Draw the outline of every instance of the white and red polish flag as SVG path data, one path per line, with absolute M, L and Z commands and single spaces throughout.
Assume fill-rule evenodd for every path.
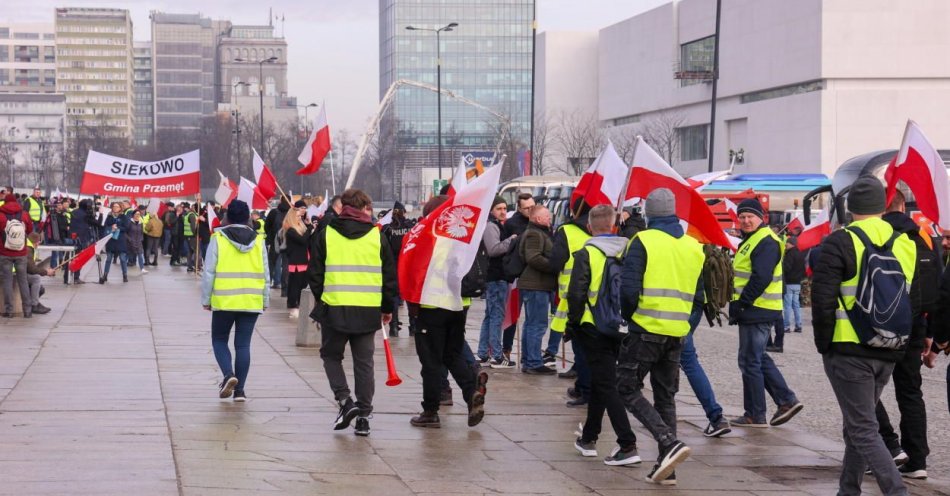
M 517 285 L 517 279 L 509 285 L 505 307 L 505 312 L 502 323 L 501 328 L 505 329 L 517 323 L 520 317 L 520 312 L 521 308 L 520 301 L 520 294 Z
M 154 197 L 150 199 L 146 209 L 147 214 L 161 218 L 167 209 L 167 205 L 162 201 L 158 198 Z
M 220 204 L 222 208 L 226 208 L 230 201 L 237 197 L 238 189 L 237 185 L 218 170 L 220 178 L 219 185 L 214 194 L 214 199 L 216 203 Z
M 68 270 L 71 272 L 79 272 L 88 262 L 105 249 L 107 243 L 112 237 L 110 234 L 98 240 L 95 244 L 90 245 L 79 252 L 68 264 Z
M 261 210 L 268 208 L 268 199 L 261 194 L 259 190 L 259 186 L 244 177 L 241 177 L 237 196 L 236 198 L 247 203 L 250 209 Z
M 611 142 L 608 141 L 607 145 L 600 155 L 587 169 L 582 176 L 577 186 L 572 193 L 570 204 L 573 206 L 578 198 L 583 198 L 585 203 L 591 207 L 599 205 L 618 205 L 623 194 L 624 186 L 629 170 L 627 166 L 619 156 Z
M 275 195 L 277 190 L 277 181 L 270 168 L 259 155 L 256 150 L 252 149 L 254 153 L 253 164 L 253 170 L 258 191 L 267 201 Z
M 699 192 L 711 183 L 717 180 L 732 174 L 731 168 L 730 170 L 709 172 L 693 176 L 686 179 L 687 183 Z
M 103 224 L 104 226 L 106 218 L 111 214 L 111 204 L 108 195 L 100 201 L 100 207 L 98 208 L 98 212 L 101 217 L 100 221 L 102 226 Z
M 912 120 L 908 120 L 900 149 L 885 171 L 885 180 L 887 184 L 887 203 L 889 204 L 895 193 L 898 180 L 906 183 L 916 199 L 918 208 L 926 217 L 945 229 L 950 228 L 950 182 L 944 162 L 936 149 L 927 139 L 918 125 Z
M 629 179 L 626 190 L 626 198 L 646 198 L 651 191 L 660 188 L 667 188 L 674 194 L 676 201 L 676 215 L 690 224 L 690 232 L 696 234 L 699 241 L 728 248 L 732 245 L 715 216 L 700 194 L 671 167 L 646 143 L 638 136 Z
M 491 205 L 496 193 L 504 161 L 500 163 L 488 168 L 484 174 L 474 179 L 415 225 L 405 238 L 399 260 L 399 286 L 402 298 L 408 302 L 429 305 L 453 311 L 462 311 L 461 280 L 470 269 L 475 258 L 487 223 Z
M 298 161 L 303 164 L 302 168 L 296 171 L 296 175 L 306 175 L 316 173 L 320 168 L 322 162 L 331 149 L 331 138 L 326 113 L 326 105 L 324 104 L 321 108 L 314 125 L 314 129 L 309 138 L 301 153 L 298 157 Z
M 733 202 L 727 198 L 723 199 L 727 212 L 729 215 L 734 227 L 738 224 L 737 205 Z
M 823 209 L 815 219 L 808 225 L 807 225 L 797 237 L 797 248 L 803 252 L 813 247 L 820 245 L 823 239 L 831 233 L 831 225 L 828 211 Z
M 789 235 L 797 235 L 798 231 L 804 230 L 805 227 L 802 214 L 798 214 L 794 219 L 785 226 L 785 232 Z
M 221 225 L 221 222 L 214 210 L 211 203 L 206 203 L 206 220 L 209 224 L 210 228 L 212 232 Z
M 465 187 L 468 183 L 467 174 L 467 169 L 464 156 L 462 157 L 455 171 L 448 188 L 447 193 L 449 196 L 453 196 L 458 191 Z
M 392 223 L 393 217 L 393 210 L 395 209 L 390 209 L 389 212 L 380 219 L 377 223 L 377 227 L 381 230 L 386 226 Z

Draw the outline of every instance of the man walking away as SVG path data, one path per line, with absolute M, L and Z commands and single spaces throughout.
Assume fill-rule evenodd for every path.
M 553 247 L 553 241 L 550 233 L 551 225 L 551 212 L 545 207 L 537 204 L 531 211 L 529 224 L 518 247 L 526 268 L 518 280 L 520 296 L 525 309 L 525 320 L 522 339 L 522 372 L 530 374 L 544 375 L 555 374 L 555 370 L 544 365 L 541 355 L 541 343 L 548 328 L 548 318 L 552 293 L 557 287 L 557 271 L 552 268 L 550 258 Z
M 926 331 L 917 319 L 920 309 L 920 289 L 913 283 L 916 264 L 916 247 L 905 234 L 897 232 L 881 218 L 885 208 L 885 193 L 881 182 L 873 176 L 865 176 L 852 183 L 846 205 L 854 221 L 845 229 L 834 232 L 825 240 L 813 281 L 813 323 L 815 343 L 842 413 L 845 448 L 838 495 L 859 495 L 866 467 L 870 468 L 885 496 L 908 494 L 896 465 L 880 434 L 875 408 L 897 362 L 903 358 L 907 342 L 915 342 Z M 877 299 L 862 299 L 861 282 L 878 295 L 884 293 L 895 310 L 892 322 L 904 325 L 904 329 L 883 331 L 891 334 L 887 338 L 873 327 L 866 311 L 875 312 Z M 891 270 L 868 279 L 867 272 L 879 267 L 886 263 Z M 868 250 L 873 250 L 874 258 L 867 257 Z
M 743 239 L 733 260 L 735 293 L 729 305 L 729 323 L 739 325 L 739 341 L 738 362 L 743 384 L 744 414 L 730 422 L 737 427 L 762 427 L 782 425 L 796 415 L 803 407 L 766 351 L 767 342 L 774 322 L 780 319 L 783 305 L 782 284 L 783 280 L 782 261 L 784 244 L 764 222 L 765 211 L 757 199 L 747 199 L 740 203 L 737 210 L 740 229 Z M 767 390 L 779 407 L 770 422 L 766 425 L 766 411 L 765 394 Z
M 369 420 L 375 388 L 373 361 L 375 331 L 390 321 L 397 284 L 396 269 L 388 242 L 372 222 L 372 199 L 359 189 L 347 189 L 342 196 L 343 209 L 340 216 L 334 219 L 327 228 L 312 236 L 311 258 L 308 272 L 310 285 L 316 304 L 310 316 L 321 324 L 322 345 L 320 352 L 331 388 L 340 409 L 333 430 L 345 430 L 356 417 L 355 435 L 368 436 L 370 432 Z M 356 403 L 352 400 L 342 362 L 346 344 L 350 344 L 354 368 Z
M 618 391 L 626 407 L 651 433 L 658 444 L 659 454 L 656 464 L 646 478 L 648 482 L 664 485 L 676 485 L 675 467 L 689 457 L 690 448 L 677 439 L 675 397 L 678 387 L 681 352 L 684 338 L 700 321 L 704 299 L 702 273 L 705 257 L 702 247 L 696 240 L 685 234 L 676 215 L 675 197 L 669 189 L 659 188 L 649 194 L 644 205 L 648 229 L 639 233 L 630 241 L 623 267 L 621 293 L 622 312 L 628 319 L 629 333 L 620 347 L 617 379 Z M 649 373 L 654 399 L 653 405 L 642 395 L 644 380 Z
M 617 438 L 617 447 L 603 462 L 608 465 L 626 465 L 639 464 L 641 460 L 636 449 L 636 437 L 631 428 L 626 411 L 618 393 L 616 364 L 622 335 L 607 335 L 598 330 L 592 310 L 601 302 L 599 291 L 605 284 L 607 261 L 612 258 L 619 266 L 627 239 L 613 234 L 616 217 L 616 210 L 610 205 L 599 205 L 590 210 L 588 218 L 588 230 L 594 236 L 585 243 L 584 248 L 574 253 L 574 264 L 567 293 L 568 304 L 567 333 L 580 343 L 584 351 L 591 375 L 591 389 L 586 418 L 581 435 L 575 440 L 575 447 L 584 456 L 597 456 L 596 442 L 601 431 L 603 416 L 606 411 Z M 622 318 L 617 307 L 616 320 Z

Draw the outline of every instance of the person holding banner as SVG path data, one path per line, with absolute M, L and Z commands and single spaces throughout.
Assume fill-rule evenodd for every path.
M 120 261 L 120 265 L 124 283 L 128 282 L 128 252 L 128 234 L 130 230 L 130 221 L 128 217 L 122 213 L 122 207 L 120 203 L 114 202 L 111 207 L 112 211 L 110 216 L 106 219 L 104 225 L 106 232 L 112 235 L 106 246 L 107 258 L 102 276 L 100 277 L 99 284 L 106 284 L 111 265 L 116 258 Z

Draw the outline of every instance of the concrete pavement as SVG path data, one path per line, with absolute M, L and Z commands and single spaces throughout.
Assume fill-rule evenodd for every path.
M 443 429 L 422 431 L 407 423 L 421 401 L 419 365 L 410 339 L 402 337 L 392 340 L 403 385 L 392 389 L 383 385 L 386 373 L 380 345 L 376 363 L 377 391 L 371 437 L 362 438 L 330 428 L 337 411 L 317 351 L 294 346 L 296 329 L 275 293 L 272 309 L 260 319 L 253 341 L 247 404 L 217 399 L 218 372 L 210 348 L 210 314 L 200 309 L 196 277 L 164 264 L 143 277 L 132 269 L 129 283 L 88 284 L 78 288 L 50 280 L 45 299 L 53 314 L 0 322 L 0 494 L 141 494 L 145 495 L 286 494 L 631 494 L 641 491 L 665 491 L 680 494 L 834 494 L 842 448 L 839 415 L 806 334 L 788 337 L 785 354 L 776 358 L 807 408 L 786 427 L 736 432 L 721 439 L 704 439 L 705 417 L 684 381 L 679 397 L 680 433 L 695 455 L 677 470 L 679 484 L 675 490 L 642 482 L 653 463 L 631 468 L 606 467 L 599 459 L 581 458 L 572 448 L 573 432 L 585 411 L 564 407 L 566 381 L 552 377 L 526 376 L 514 370 L 491 371 L 484 423 L 475 428 L 466 427 L 466 410 L 456 389 L 457 405 L 442 409 Z M 731 329 L 702 329 L 696 344 L 727 414 L 740 413 L 741 391 L 735 360 L 735 335 Z M 945 437 L 938 436 L 931 453 L 931 482 L 910 482 L 912 494 L 950 494 L 943 473 L 950 456 Z M 934 403 L 929 409 L 932 433 L 949 424 L 945 396 L 940 401 L 936 371 L 929 371 L 925 388 Z M 656 445 L 634 420 L 643 460 L 656 458 Z M 483 305 L 477 301 L 469 316 L 469 340 L 475 342 Z M 602 458 L 614 447 L 607 421 L 598 448 Z M 876 484 L 869 476 L 864 489 L 876 495 Z

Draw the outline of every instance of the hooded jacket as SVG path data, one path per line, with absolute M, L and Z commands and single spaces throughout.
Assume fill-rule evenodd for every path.
M 23 257 L 27 256 L 28 252 L 24 239 L 24 248 L 18 251 L 8 250 L 5 246 L 5 237 L 4 233 L 7 226 L 8 219 L 19 219 L 24 223 L 25 235 L 29 235 L 33 230 L 33 223 L 28 214 L 23 211 L 21 205 L 15 201 L 11 202 L 5 202 L 0 208 L 0 235 L 3 239 L 0 242 L 0 255 L 10 257 Z
M 87 200 L 82 200 L 75 211 L 72 212 L 71 220 L 69 226 L 69 234 L 71 237 L 75 235 L 78 244 L 83 247 L 96 241 L 97 233 L 96 217 L 91 210 L 91 203 Z
M 326 244 L 327 229 L 323 229 L 311 236 L 311 256 L 308 269 L 309 283 L 316 305 L 309 316 L 323 325 L 348 334 L 362 334 L 378 331 L 382 326 L 381 321 L 382 313 L 391 313 L 397 292 L 396 264 L 387 238 L 371 223 L 347 217 L 344 212 L 343 216 L 334 217 L 329 226 L 348 239 L 358 239 L 371 230 L 380 235 L 380 256 L 382 263 L 383 284 L 381 288 L 381 304 L 379 308 L 352 306 L 336 306 L 324 304 L 321 299 L 323 292 L 326 269 L 327 243 Z
M 290 205 L 286 201 L 282 200 L 276 209 L 273 209 L 268 212 L 265 218 L 264 227 L 267 245 L 273 248 L 277 234 L 282 228 L 284 217 L 290 209 Z
M 588 292 L 593 275 L 591 269 L 589 252 L 585 249 L 580 249 L 574 253 L 574 264 L 567 292 L 568 313 L 567 317 L 569 325 L 578 328 L 588 301 Z M 600 250 L 607 257 L 618 257 L 623 253 L 628 240 L 623 237 L 612 235 L 600 235 L 587 240 L 586 244 Z
M 518 238 L 514 237 L 502 238 L 504 229 L 502 224 L 489 214 L 489 221 L 486 226 L 483 236 L 483 242 L 488 258 L 488 268 L 486 276 L 486 281 L 490 282 L 497 281 L 506 281 L 502 264 L 504 256 L 508 251 L 512 242 Z
M 242 253 L 249 253 L 259 241 L 256 232 L 246 225 L 235 224 L 224 226 L 215 231 L 222 233 L 224 238 Z M 211 296 L 217 269 L 217 256 L 219 237 L 212 237 L 206 252 L 204 268 L 201 281 L 202 304 L 208 307 L 211 303 Z M 262 250 L 263 266 L 265 281 L 263 292 L 263 306 L 265 310 L 269 307 L 270 293 L 270 274 L 266 250 Z

